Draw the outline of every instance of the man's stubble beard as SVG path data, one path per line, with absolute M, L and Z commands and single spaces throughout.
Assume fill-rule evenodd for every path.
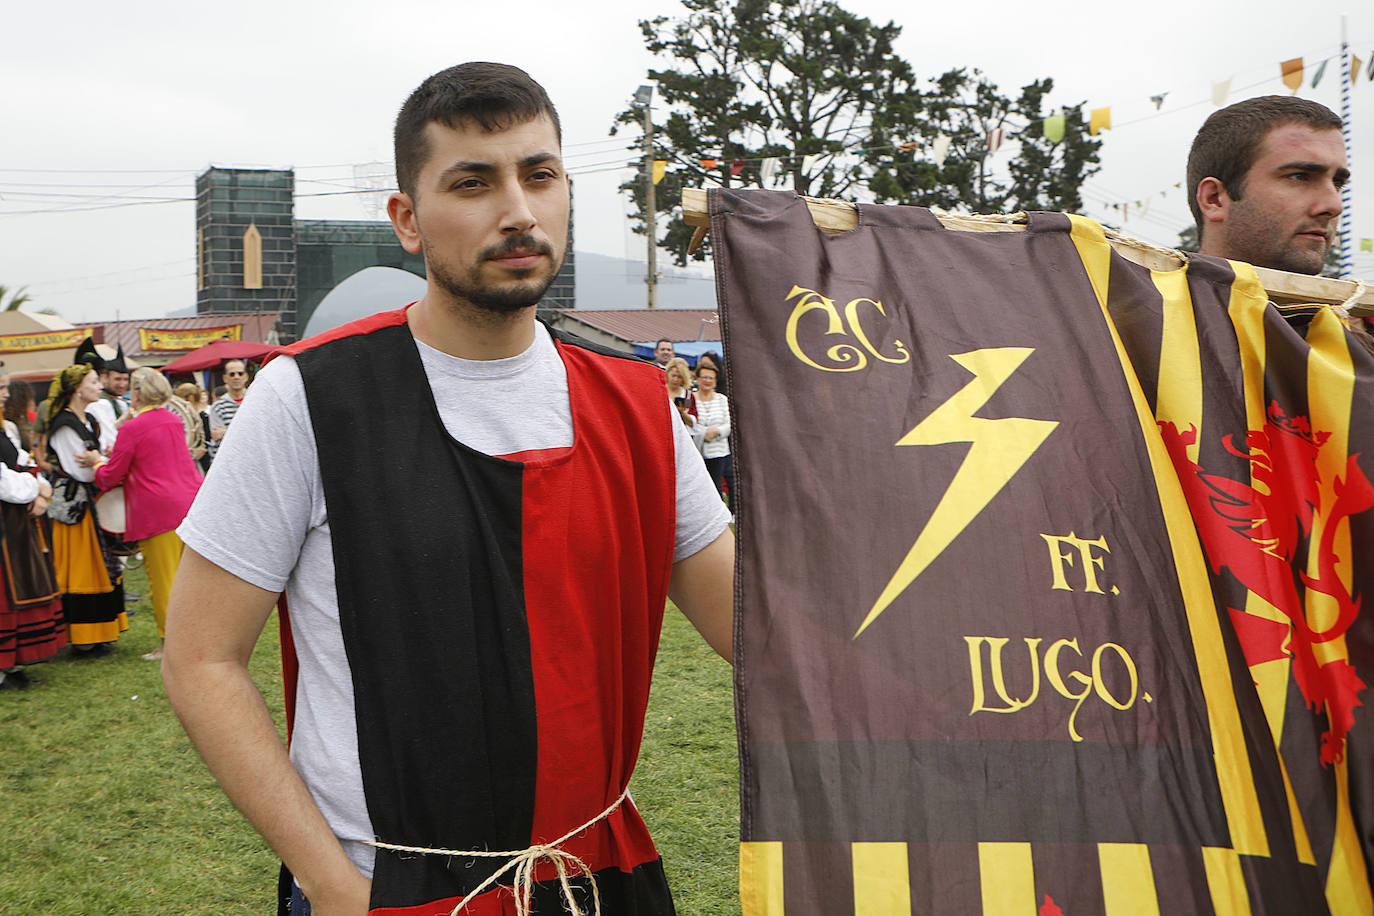
M 1275 222 L 1265 213 L 1247 203 L 1245 199 L 1236 199 L 1233 206 L 1226 257 L 1247 262 L 1261 267 L 1308 275 L 1319 275 L 1324 267 L 1331 244 L 1332 223 L 1314 220 L 1289 228 Z M 1297 233 L 1308 229 L 1328 232 L 1328 241 L 1317 250 L 1297 242 Z
M 510 237 L 500 244 L 484 249 L 462 277 L 437 260 L 426 257 L 426 269 L 428 274 L 440 288 L 459 301 L 468 303 L 481 311 L 499 315 L 508 315 L 537 304 L 543 297 L 556 278 L 566 258 L 566 248 L 551 271 L 544 277 L 517 278 L 509 283 L 496 286 L 483 282 L 480 277 L 481 266 L 489 259 L 502 253 L 523 249 L 535 250 L 548 256 L 552 262 L 554 255 L 552 246 L 529 235 Z M 426 244 L 424 251 L 433 250 Z M 532 269 L 527 273 L 534 274 L 536 270 Z

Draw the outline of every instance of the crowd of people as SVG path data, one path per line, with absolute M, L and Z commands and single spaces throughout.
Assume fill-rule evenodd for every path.
M 239 359 L 225 363 L 226 390 L 216 402 L 195 381 L 173 386 L 158 370 L 141 366 L 130 371 L 121 351 L 114 359 L 103 359 L 88 339 L 77 351 L 74 363 L 55 374 L 41 402 L 28 382 L 0 375 L 0 404 L 4 409 L 4 437 L 0 437 L 0 512 L 3 516 L 0 604 L 0 690 L 24 689 L 31 684 L 27 666 L 53 660 L 66 648 L 69 658 L 85 660 L 109 656 L 129 624 L 126 603 L 140 597 L 124 592 L 124 571 L 131 562 L 141 562 L 148 579 L 149 596 L 160 640 L 164 636 L 169 595 L 183 549 L 175 530 L 189 510 L 211 461 L 211 446 L 222 439 L 247 386 L 248 366 Z M 142 658 L 161 660 L 161 646 Z
M 700 355 L 694 372 L 685 358 L 676 356 L 674 342 L 664 337 L 656 342 L 654 352 L 655 360 L 664 370 L 664 377 L 669 397 L 702 457 L 715 490 L 721 494 L 728 504 L 733 505 L 734 480 L 730 446 L 731 418 L 728 398 L 724 391 L 725 383 L 722 358 L 712 350 Z

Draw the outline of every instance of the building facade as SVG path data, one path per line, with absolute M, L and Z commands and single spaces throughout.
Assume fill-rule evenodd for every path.
M 290 170 L 229 169 L 210 167 L 196 179 L 197 314 L 270 312 L 279 314 L 281 342 L 295 340 L 324 296 L 344 279 L 369 266 L 389 266 L 425 276 L 423 256 L 404 251 L 388 221 L 294 219 L 294 173 Z M 575 306 L 575 269 L 570 226 L 568 257 L 540 306 L 540 315 Z

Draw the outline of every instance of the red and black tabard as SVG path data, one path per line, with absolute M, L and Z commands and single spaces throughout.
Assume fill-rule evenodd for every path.
M 290 347 L 301 372 L 317 446 L 333 549 L 342 633 L 354 687 L 360 761 L 368 811 L 380 842 L 457 850 L 516 850 L 556 839 L 605 810 L 627 786 L 637 757 L 671 568 L 675 523 L 675 443 L 658 368 L 553 331 L 567 373 L 575 443 L 568 449 L 522 461 L 484 455 L 451 438 L 443 425 L 402 309 L 370 317 Z M 674 912 L 658 853 L 638 812 L 627 802 L 603 821 L 563 845 L 594 870 L 605 916 Z M 377 852 L 372 914 L 443 914 L 505 862 L 496 859 L 401 854 Z M 464 911 L 472 916 L 506 913 L 513 904 L 508 888 L 483 893 Z M 551 866 L 537 870 L 536 912 L 560 911 Z

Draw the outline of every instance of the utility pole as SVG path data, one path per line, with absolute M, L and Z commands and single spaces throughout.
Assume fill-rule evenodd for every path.
M 654 177 L 653 125 L 650 104 L 653 93 L 653 85 L 640 85 L 634 96 L 643 109 L 644 160 L 643 169 L 645 185 L 645 219 L 647 235 L 647 261 L 646 265 L 647 307 L 653 309 L 657 307 L 656 230 L 656 199 Z

